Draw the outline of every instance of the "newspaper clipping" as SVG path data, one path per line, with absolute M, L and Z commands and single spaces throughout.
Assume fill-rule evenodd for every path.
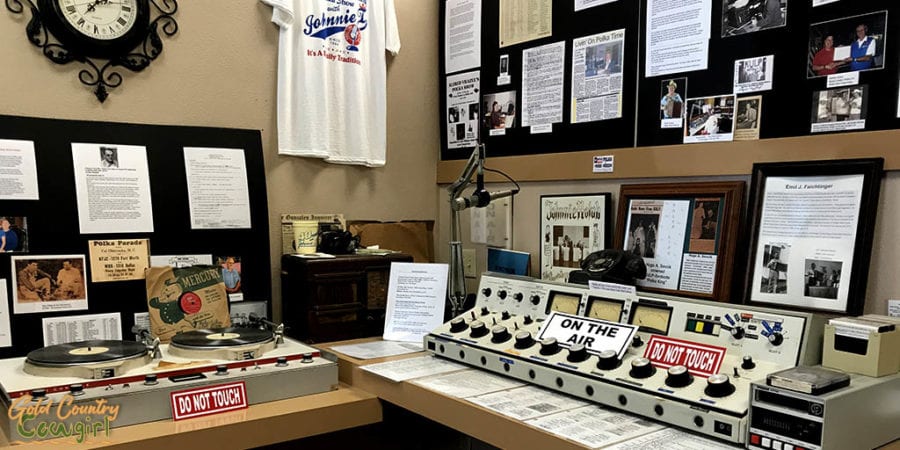
M 564 61 L 565 41 L 523 50 L 522 113 L 522 126 L 525 127 L 562 122 L 563 118 Z
M 448 123 L 447 128 L 449 149 L 473 147 L 476 145 L 478 133 L 479 105 L 479 98 L 480 70 L 447 76 L 447 93 Z
M 621 117 L 622 66 L 623 62 L 625 30 L 621 29 L 573 40 L 572 67 L 572 104 L 571 123 L 579 123 L 613 119 Z

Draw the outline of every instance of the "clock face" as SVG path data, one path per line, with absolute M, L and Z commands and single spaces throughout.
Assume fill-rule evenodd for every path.
M 66 22 L 78 32 L 87 37 L 102 41 L 110 41 L 120 38 L 130 31 L 136 25 L 138 16 L 138 0 L 55 0 Z

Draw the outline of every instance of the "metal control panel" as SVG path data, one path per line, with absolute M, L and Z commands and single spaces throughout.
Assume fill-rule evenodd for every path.
M 750 383 L 772 372 L 800 364 L 816 364 L 820 356 L 818 346 L 809 343 L 821 341 L 822 318 L 806 313 L 787 312 L 671 297 L 592 291 L 584 286 L 548 282 L 524 277 L 487 273 L 482 275 L 475 308 L 442 325 L 425 338 L 426 349 L 437 355 L 503 374 L 572 395 L 649 417 L 732 442 L 744 443 L 748 422 Z M 638 331 L 630 347 L 620 360 L 613 351 L 589 352 L 581 345 L 553 340 L 537 340 L 546 318 L 553 311 L 637 326 Z M 654 335 L 727 349 L 718 373 L 703 379 L 690 373 L 682 366 L 663 367 L 644 358 L 648 343 Z

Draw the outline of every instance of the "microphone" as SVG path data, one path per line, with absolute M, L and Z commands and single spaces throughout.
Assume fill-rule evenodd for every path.
M 519 189 L 509 189 L 493 192 L 489 192 L 486 190 L 476 190 L 470 197 L 460 197 L 452 200 L 451 205 L 452 209 L 457 211 L 466 209 L 472 207 L 485 207 L 492 201 L 497 200 L 501 198 L 510 197 L 518 193 Z

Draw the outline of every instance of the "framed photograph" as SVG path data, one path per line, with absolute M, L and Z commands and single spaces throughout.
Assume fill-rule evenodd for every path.
M 84 255 L 36 255 L 32 256 L 11 256 L 11 272 L 14 314 L 70 311 L 88 309 L 86 281 L 86 268 Z
M 643 280 L 637 280 L 637 289 L 719 301 L 729 300 L 744 190 L 744 182 L 705 182 L 634 185 L 622 185 L 620 192 L 616 231 L 616 248 L 642 256 L 647 267 L 647 277 Z
M 807 78 L 812 78 L 833 75 L 839 73 L 858 72 L 883 69 L 886 57 L 887 27 L 887 11 L 879 11 L 866 14 L 832 20 L 811 25 L 808 39 Z
M 785 26 L 786 23 L 788 0 L 723 0 L 722 15 L 722 37 L 735 36 Z
M 883 158 L 864 159 L 766 163 L 755 164 L 753 170 L 749 213 L 751 217 L 750 246 L 744 292 L 745 303 L 801 310 L 856 315 L 863 312 L 883 164 Z
M 566 282 L 570 272 L 581 268 L 581 261 L 589 254 L 611 247 L 611 193 L 606 193 L 587 194 L 545 195 L 540 197 L 540 237 L 541 241 L 540 264 L 541 279 Z

